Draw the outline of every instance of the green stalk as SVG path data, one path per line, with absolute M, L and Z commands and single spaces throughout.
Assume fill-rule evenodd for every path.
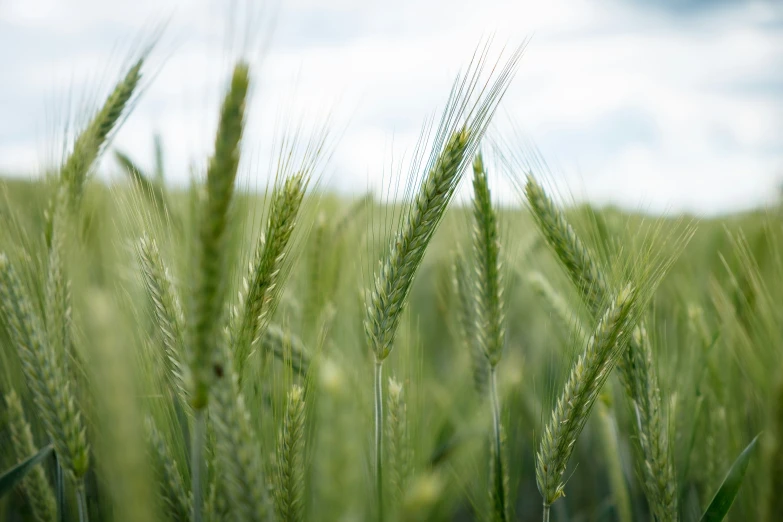
M 202 522 L 203 518 L 203 496 L 201 484 L 201 478 L 203 462 L 203 452 L 206 440 L 206 418 L 204 409 L 194 410 L 194 427 L 192 431 L 191 458 L 191 477 L 192 499 L 192 522 Z
M 545 522 L 549 522 L 550 518 L 550 507 L 552 506 L 544 501 L 543 506 L 543 512 L 542 521 Z
M 492 458 L 494 462 L 493 471 L 494 471 L 492 479 L 493 483 L 492 496 L 493 504 L 492 508 L 493 516 L 493 520 L 506 522 L 507 518 L 505 478 L 505 471 L 503 465 L 500 408 L 497 387 L 497 369 L 495 365 L 490 368 L 490 391 L 493 421 L 493 437 Z
M 375 421 L 375 464 L 376 486 L 376 492 L 378 516 L 379 521 L 383 521 L 383 490 L 382 457 L 383 425 L 383 405 L 382 382 L 382 370 L 383 360 L 376 358 L 374 376 Z
M 76 492 L 77 502 L 79 517 L 79 522 L 88 522 L 89 520 L 88 510 L 85 485 L 83 479 L 80 479 L 76 486 Z

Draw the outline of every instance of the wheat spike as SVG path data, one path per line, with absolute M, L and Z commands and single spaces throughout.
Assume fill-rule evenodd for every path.
M 34 311 L 20 279 L 5 255 L 0 253 L 0 305 L 19 355 L 28 385 L 33 393 L 34 399 L 45 428 L 64 467 L 74 479 L 80 479 L 87 472 L 89 465 L 89 450 L 80 413 L 71 392 L 70 383 L 58 357 L 54 354 L 46 341 L 40 318 Z
M 285 522 L 300 522 L 304 520 L 304 481 L 305 425 L 305 412 L 304 389 L 298 385 L 294 385 L 288 395 L 288 402 L 284 422 L 278 438 L 277 457 L 277 480 L 275 496 L 278 518 Z
M 53 490 L 47 479 L 45 470 L 42 465 L 36 465 L 23 480 L 23 487 L 30 503 L 35 520 L 39 522 L 55 522 L 57 518 L 57 510 Z M 25 417 L 21 401 L 14 390 L 10 390 L 5 398 L 8 414 L 8 421 L 14 453 L 20 461 L 36 453 L 38 449 L 35 445 L 30 426 Z

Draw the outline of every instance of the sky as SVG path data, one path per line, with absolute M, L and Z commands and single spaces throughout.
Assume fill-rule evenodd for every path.
M 168 180 L 180 185 L 201 169 L 210 151 L 220 99 L 233 61 L 245 55 L 253 65 L 254 81 L 240 182 L 250 188 L 265 187 L 273 173 L 269 159 L 283 136 L 299 130 L 301 137 L 329 125 L 329 158 L 322 166 L 321 186 L 344 193 L 384 190 L 415 148 L 423 127 L 442 111 L 455 76 L 467 66 L 476 47 L 492 38 L 491 60 L 525 43 L 518 71 L 499 108 L 490 135 L 500 136 L 511 157 L 535 149 L 549 167 L 543 175 L 575 198 L 655 212 L 689 212 L 712 215 L 742 210 L 776 201 L 783 178 L 783 2 L 764 0 L 548 0 L 397 0 L 281 0 L 265 3 L 243 0 L 0 0 L 0 173 L 32 177 L 57 160 L 88 109 L 96 106 L 138 51 L 159 34 L 149 61 L 140 98 L 112 144 L 146 167 L 153 163 L 153 133 L 162 135 Z M 107 154 L 101 166 L 102 175 L 118 178 L 122 175 Z M 516 196 L 499 176 L 498 199 L 512 201 Z

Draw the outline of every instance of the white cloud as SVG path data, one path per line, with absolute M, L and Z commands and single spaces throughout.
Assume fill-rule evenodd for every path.
M 274 33 L 278 44 L 267 50 L 257 80 L 247 144 L 260 165 L 244 173 L 260 177 L 249 186 L 264 186 L 265 152 L 281 129 L 322 122 L 329 110 L 341 138 L 330 162 L 331 187 L 360 192 L 368 186 L 378 186 L 393 157 L 412 150 L 422 125 L 444 103 L 454 76 L 466 63 L 480 39 L 494 33 L 497 50 L 505 42 L 514 45 L 534 35 L 502 107 L 522 133 L 538 144 L 551 164 L 562 165 L 562 176 L 595 201 L 709 212 L 735 209 L 764 202 L 775 189 L 783 166 L 783 103 L 781 99 L 783 43 L 783 10 L 770 3 L 746 3 L 682 17 L 625 2 L 487 0 L 480 6 L 467 0 L 404 0 L 393 5 L 347 0 L 326 4 L 312 0 L 282 1 Z M 0 44 L 8 44 L 2 34 L 14 34 L 17 53 L 3 56 L 3 70 L 14 71 L 15 81 L 0 84 L 0 112 L 45 122 L 45 100 L 74 98 L 96 100 L 118 73 L 117 58 L 127 58 L 118 42 L 133 42 L 162 17 L 172 15 L 166 33 L 151 62 L 156 74 L 115 143 L 143 161 L 151 162 L 152 130 L 160 131 L 165 139 L 168 171 L 183 182 L 193 161 L 201 163 L 209 151 L 219 98 L 231 60 L 245 49 L 258 58 L 266 33 L 259 29 L 249 47 L 232 44 L 244 28 L 227 37 L 226 4 L 212 0 L 72 1 L 29 0 L 0 6 Z M 0 171 L 33 168 L 41 137 L 28 123 L 15 135 L 13 118 L 0 122 Z

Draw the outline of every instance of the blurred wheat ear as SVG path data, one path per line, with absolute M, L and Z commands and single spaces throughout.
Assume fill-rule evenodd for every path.
M 250 84 L 250 71 L 247 63 L 239 62 L 234 68 L 229 87 L 221 107 L 213 154 L 207 167 L 206 192 L 198 222 L 196 259 L 192 274 L 195 280 L 190 298 L 186 359 L 186 383 L 191 406 L 195 411 L 191 448 L 192 522 L 201 522 L 203 515 L 202 480 L 203 454 L 206 441 L 206 425 L 205 410 L 208 404 L 210 388 L 214 380 L 225 376 L 221 353 L 221 343 L 228 341 L 220 332 L 225 311 L 228 280 L 226 245 L 226 233 L 229 217 L 228 213 L 234 191 L 234 184 L 239 164 L 241 139 L 244 131 L 246 101 Z M 229 417 L 234 415 L 233 408 L 235 397 L 231 383 L 221 386 L 219 410 Z M 245 415 L 241 398 L 237 396 L 240 419 Z M 229 351 L 224 345 L 223 352 Z
M 305 410 L 304 389 L 298 385 L 294 385 L 288 395 L 288 401 L 283 425 L 278 438 L 277 455 L 276 506 L 279 519 L 285 522 L 300 522 L 304 521 L 305 455 Z
M 505 298 L 497 213 L 493 207 L 487 173 L 481 153 L 475 156 L 473 163 L 473 219 L 473 243 L 474 261 L 476 266 L 473 289 L 474 298 L 476 342 L 487 361 L 489 374 L 489 392 L 491 404 L 493 437 L 490 446 L 490 485 L 489 489 L 491 520 L 506 522 L 509 518 L 509 499 L 507 465 L 504 461 L 501 408 L 497 387 L 497 367 L 502 357 L 505 341 Z
M 37 522 L 55 522 L 57 518 L 57 510 L 54 493 L 42 465 L 36 465 L 23 480 L 23 488 L 32 508 L 33 516 Z M 7 413 L 13 451 L 19 461 L 37 453 L 38 449 L 35 444 L 29 424 L 26 419 L 21 401 L 16 392 L 12 389 L 5 396 L 5 401 L 7 408 Z
M 28 385 L 32 392 L 42 422 L 60 460 L 72 479 L 79 483 L 89 468 L 89 448 L 81 415 L 72 392 L 71 384 L 61 363 L 62 357 L 54 353 L 47 342 L 41 318 L 35 312 L 21 280 L 5 254 L 0 253 L 0 307 L 18 353 Z
M 146 57 L 141 57 L 129 68 L 124 77 L 117 85 L 87 126 L 75 140 L 72 151 L 61 168 L 60 176 L 63 185 L 67 187 L 69 206 L 72 210 L 76 210 L 80 204 L 89 172 L 102 150 L 107 140 L 118 125 L 138 86 L 142 77 L 142 68 Z
M 241 382 L 245 364 L 251 352 L 251 348 L 258 343 L 265 331 L 276 304 L 284 279 L 288 250 L 308 182 L 306 172 L 299 172 L 289 177 L 274 189 L 265 231 L 259 239 L 254 259 L 244 280 L 238 309 L 232 325 L 232 349 L 234 353 L 235 370 Z

